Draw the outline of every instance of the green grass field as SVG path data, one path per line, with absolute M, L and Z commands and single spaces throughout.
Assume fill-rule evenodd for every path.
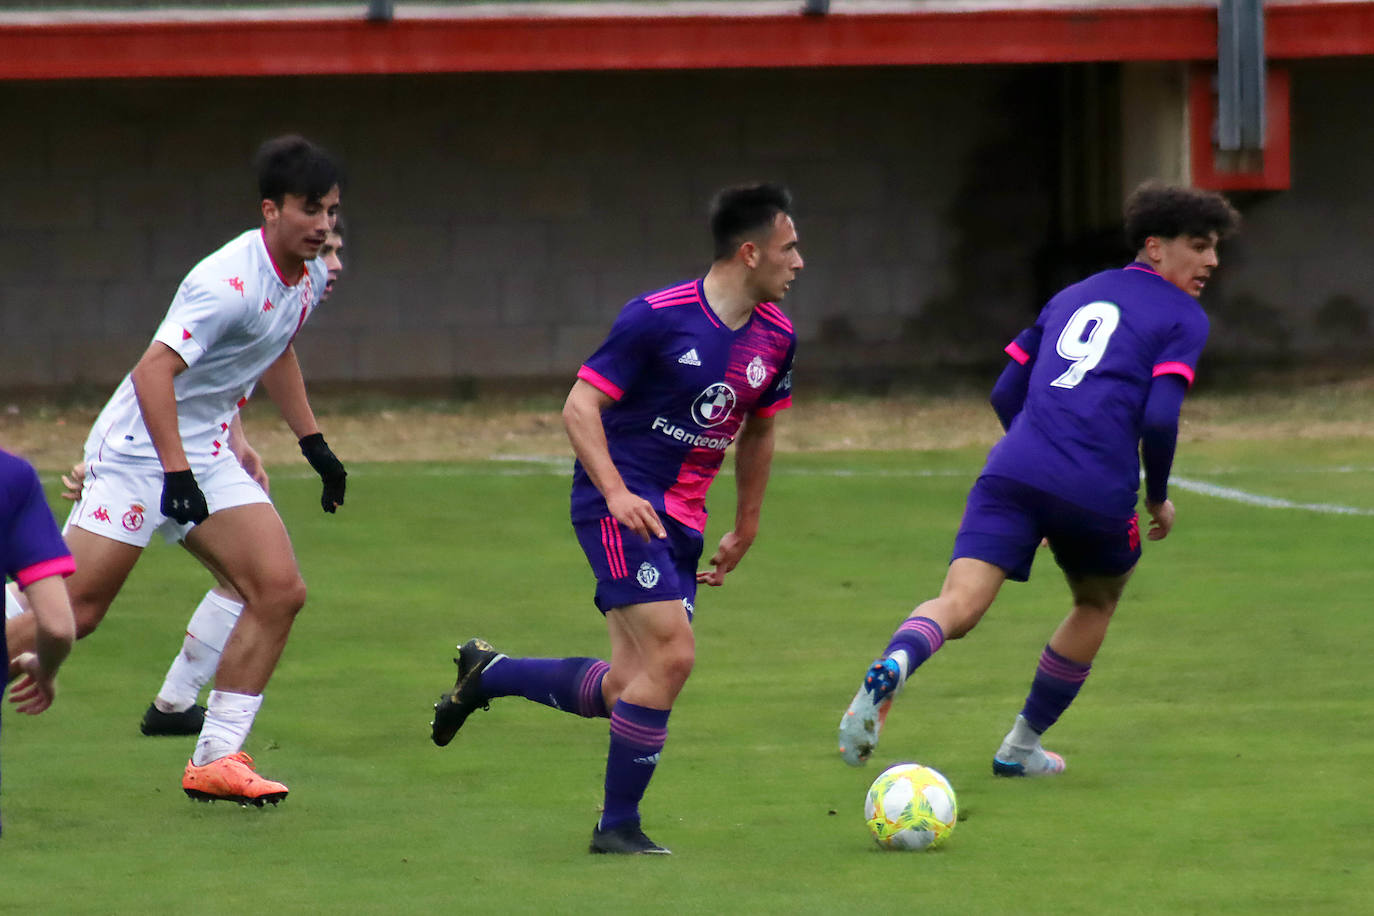
M 676 853 L 669 859 L 604 860 L 585 851 L 600 799 L 607 726 L 509 698 L 476 715 L 446 750 L 427 740 L 432 700 L 452 681 L 454 642 L 479 634 L 513 654 L 604 654 L 604 627 L 590 602 L 591 578 L 566 521 L 567 478 L 544 464 L 352 465 L 347 509 L 331 518 L 317 511 L 318 485 L 294 468 L 276 468 L 274 488 L 312 591 L 247 746 L 265 773 L 292 786 L 287 802 L 264 810 L 190 803 L 178 783 L 192 740 L 141 737 L 137 727 L 208 579 L 186 555 L 161 545 L 150 550 L 99 633 L 80 644 L 63 673 L 58 705 L 37 719 L 5 713 L 0 910 L 55 913 L 323 912 L 332 913 L 516 912 L 833 913 L 862 910 L 952 913 L 1368 913 L 1374 866 L 1369 779 L 1374 753 L 1369 721 L 1374 679 L 1365 656 L 1374 639 L 1368 516 L 1265 507 L 1174 489 L 1179 523 L 1169 540 L 1150 545 L 1083 695 L 1045 742 L 1069 760 L 1064 777 L 1041 781 L 994 780 L 989 759 L 1023 699 L 1042 644 L 1065 610 L 1065 587 L 1046 553 L 1028 585 L 1010 585 L 971 637 L 948 645 L 913 680 L 895 707 L 873 766 L 849 770 L 834 752 L 835 726 L 865 667 L 912 604 L 937 590 L 965 493 L 983 455 L 978 451 L 778 455 L 759 543 L 724 587 L 698 596 L 698 666 L 670 722 L 670 740 L 644 808 L 646 830 Z M 1177 476 L 1271 497 L 1374 511 L 1367 439 L 1190 444 L 1181 451 Z M 945 848 L 921 855 L 880 852 L 861 821 L 864 790 L 885 763 L 915 758 L 943 770 L 959 792 L 962 821 Z M 708 553 L 733 506 L 732 478 L 718 483 Z

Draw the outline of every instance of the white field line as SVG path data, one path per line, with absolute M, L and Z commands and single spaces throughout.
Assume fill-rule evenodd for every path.
M 439 465 L 419 469 L 381 464 L 368 465 L 367 476 L 470 477 L 476 476 L 527 477 L 537 476 L 566 477 L 571 473 L 571 461 L 563 458 L 528 457 L 506 457 L 492 460 L 510 466 L 496 467 L 476 467 L 466 464 Z M 1374 516 L 1374 509 L 1326 503 L 1300 502 L 1173 475 L 1170 479 L 1171 486 L 1189 492 L 1260 508 L 1281 509 L 1336 515 Z M 818 469 L 774 467 L 771 476 L 850 478 L 924 479 L 965 477 L 971 484 L 977 472 L 971 468 L 938 470 L 916 469 L 861 470 L 842 468 Z M 1374 473 L 1374 468 L 1343 466 L 1293 469 L 1296 473 Z M 307 471 L 289 471 L 272 475 L 285 479 L 306 479 L 315 475 Z M 721 474 L 732 474 L 731 468 L 725 467 Z
M 1371 509 L 1324 503 L 1306 503 L 1252 493 L 1240 489 L 1177 477 L 1170 477 L 1171 486 L 1191 492 L 1262 508 L 1295 510 L 1325 514 L 1368 516 L 1374 515 L 1374 510 Z

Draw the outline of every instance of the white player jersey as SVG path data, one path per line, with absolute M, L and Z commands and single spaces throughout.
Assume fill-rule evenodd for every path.
M 229 425 L 264 371 L 285 352 L 317 303 L 316 292 L 324 288 L 328 270 L 320 257 L 308 262 L 302 278 L 294 286 L 285 282 L 269 254 L 261 228 L 243 233 L 196 265 L 183 281 L 154 339 L 177 352 L 189 368 L 176 376 L 174 384 L 182 445 L 193 468 L 227 452 Z M 130 376 L 126 376 L 97 419 L 86 443 L 86 454 L 109 458 L 111 453 L 138 458 L 156 458 L 156 452 L 143 420 Z

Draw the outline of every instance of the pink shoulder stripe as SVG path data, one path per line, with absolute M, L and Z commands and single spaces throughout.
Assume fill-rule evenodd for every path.
M 1025 365 L 1030 359 L 1030 355 L 1014 341 L 1007 345 L 1004 349 L 1008 356 L 1021 365 Z
M 651 301 L 650 304 L 651 309 L 657 309 L 686 304 L 692 304 L 698 302 L 699 298 L 694 293 L 691 295 L 667 300 Z
M 681 295 L 690 293 L 694 295 L 695 291 L 696 281 L 694 280 L 645 296 L 646 301 L 653 303 L 669 298 L 675 298 Z
M 1167 374 L 1177 374 L 1184 378 L 1190 388 L 1194 382 L 1194 369 L 1185 363 L 1174 361 L 1157 364 L 1153 369 L 1152 378 Z
M 624 390 L 588 366 L 582 365 L 577 374 L 577 378 L 587 382 L 614 400 L 618 401 L 624 396 Z
M 794 333 L 794 325 L 774 303 L 759 303 L 755 310 L 759 315 L 790 333 Z
M 785 398 L 772 404 L 753 411 L 753 414 L 760 417 L 770 417 L 792 406 L 792 399 L 790 395 Z
M 22 589 L 36 581 L 54 576 L 69 576 L 76 571 L 76 565 L 72 556 L 67 555 L 47 560 L 18 571 L 15 577 L 16 581 Z

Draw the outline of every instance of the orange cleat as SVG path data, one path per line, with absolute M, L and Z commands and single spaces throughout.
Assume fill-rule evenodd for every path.
M 254 770 L 252 758 L 244 752 L 239 752 L 199 767 L 189 760 L 183 776 L 183 789 L 188 797 L 201 801 L 230 800 L 244 806 L 253 805 L 261 808 L 265 803 L 276 804 L 285 798 L 289 790 L 285 785 L 259 776 Z

